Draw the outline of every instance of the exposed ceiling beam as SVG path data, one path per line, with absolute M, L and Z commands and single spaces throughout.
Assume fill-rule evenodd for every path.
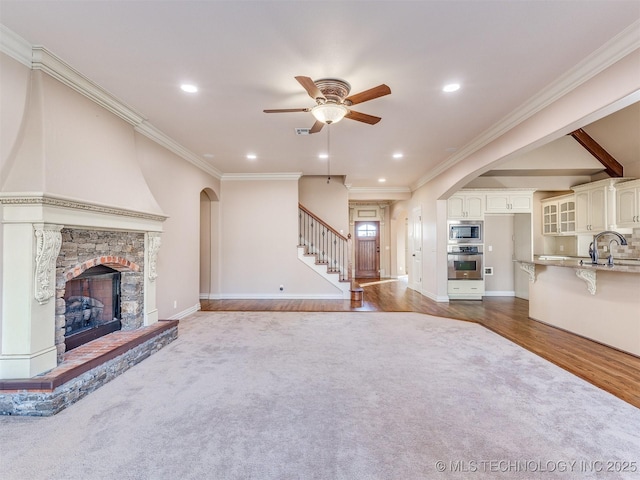
M 577 129 L 569 134 L 599 161 L 605 168 L 606 173 L 611 177 L 623 177 L 623 166 L 618 162 L 598 143 L 582 129 Z

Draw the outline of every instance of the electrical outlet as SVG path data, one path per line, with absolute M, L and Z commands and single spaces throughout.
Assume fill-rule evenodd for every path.
M 173 304 L 173 308 L 176 309 L 177 307 L 177 300 L 174 300 Z
M 559 251 L 562 252 L 564 251 L 564 245 L 560 245 L 559 247 Z

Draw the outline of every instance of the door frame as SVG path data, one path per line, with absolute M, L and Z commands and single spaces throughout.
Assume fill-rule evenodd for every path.
M 359 277 L 362 278 L 380 278 L 380 268 L 381 258 L 380 243 L 381 237 L 380 232 L 381 222 L 378 220 L 356 220 L 354 223 L 354 235 L 355 239 L 354 246 L 354 277 L 358 279 L 358 264 L 359 266 L 358 258 L 360 249 L 359 248 L 359 244 L 360 240 L 358 234 L 358 228 L 360 224 L 376 224 L 376 235 L 375 239 L 376 247 L 375 264 L 374 268 L 376 275 L 369 277 Z

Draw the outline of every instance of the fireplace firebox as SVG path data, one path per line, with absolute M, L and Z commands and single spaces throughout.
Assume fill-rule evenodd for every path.
M 69 351 L 92 340 L 121 329 L 121 273 L 105 265 L 99 265 L 88 269 L 80 275 L 66 282 L 64 298 L 65 302 L 65 350 Z

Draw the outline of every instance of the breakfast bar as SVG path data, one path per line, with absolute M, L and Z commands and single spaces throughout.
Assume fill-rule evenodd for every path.
M 605 263 L 594 266 L 589 258 L 539 256 L 531 262 L 518 262 L 521 268 L 529 274 L 530 281 L 529 296 L 529 317 L 542 322 L 591 339 L 640 357 L 640 261 L 627 260 L 609 265 Z

